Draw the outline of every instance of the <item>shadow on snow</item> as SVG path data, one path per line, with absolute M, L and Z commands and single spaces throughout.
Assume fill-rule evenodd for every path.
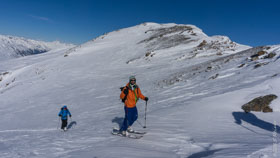
M 68 129 L 72 128 L 72 126 L 77 124 L 77 122 L 75 121 L 71 121 L 69 125 L 67 126 L 67 130 Z
M 235 120 L 235 123 L 255 133 L 257 133 L 256 132 L 242 125 L 242 121 L 244 121 L 252 125 L 271 132 L 277 131 L 278 134 L 280 131 L 280 127 L 268 122 L 262 120 L 258 118 L 253 114 L 251 113 L 237 112 L 233 112 L 232 114 Z
M 207 157 L 211 155 L 215 155 L 213 154 L 219 151 L 224 150 L 222 149 L 217 149 L 215 150 L 208 150 L 200 152 L 193 154 L 186 158 L 198 158 Z
M 120 126 L 118 127 L 121 128 L 124 118 L 122 117 L 115 117 L 112 121 L 112 123 L 116 123 Z

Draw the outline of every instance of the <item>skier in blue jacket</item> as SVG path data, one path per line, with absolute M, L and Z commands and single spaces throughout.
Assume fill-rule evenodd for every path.
M 61 117 L 62 122 L 61 129 L 65 131 L 67 130 L 67 126 L 68 122 L 67 124 L 68 114 L 70 118 L 72 116 L 69 110 L 68 110 L 66 105 L 64 105 L 61 109 L 61 110 L 58 115 L 60 117 Z

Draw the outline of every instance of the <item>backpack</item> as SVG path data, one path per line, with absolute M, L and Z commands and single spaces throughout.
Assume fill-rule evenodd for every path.
M 127 94 L 128 95 L 127 93 L 124 98 L 122 100 L 123 104 L 127 98 Z M 129 88 L 126 86 L 124 87 L 120 87 L 121 93 L 125 87 L 127 89 Z
M 128 89 L 128 93 L 129 91 L 129 87 L 127 86 L 123 87 L 120 87 L 121 92 L 122 92 L 124 88 Z M 125 94 L 125 96 L 122 100 L 122 101 L 124 104 L 127 98 L 127 95 L 129 94 Z M 137 84 L 136 87 L 139 95 L 139 90 Z M 138 101 L 138 96 L 137 99 Z

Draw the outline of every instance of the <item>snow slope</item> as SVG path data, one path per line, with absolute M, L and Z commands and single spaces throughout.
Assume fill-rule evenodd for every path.
M 49 42 L 37 41 L 20 37 L 1 35 L 0 36 L 0 61 L 6 60 L 8 59 L 20 57 L 30 55 L 44 53 L 51 50 L 61 48 L 67 48 L 74 47 L 74 45 L 61 43 L 59 41 Z
M 278 154 L 273 148 L 279 145 L 273 141 L 278 133 L 273 132 L 275 120 L 278 127 L 280 117 L 279 98 L 272 103 L 274 113 L 256 113 L 244 114 L 240 107 L 255 97 L 272 93 L 279 96 L 279 67 L 280 45 L 252 48 L 232 42 L 227 37 L 221 36 L 209 37 L 198 28 L 192 25 L 162 24 L 147 23 L 109 33 L 69 50 L 63 50 L 15 59 L 5 62 L 0 62 L 1 71 L 0 92 L 0 145 L 1 157 L 5 158 L 28 157 L 60 157 L 107 158 L 132 157 L 169 158 L 176 157 L 189 158 L 212 157 L 228 158 L 257 157 L 271 157 Z M 145 105 L 144 101 L 138 101 L 139 122 L 135 122 L 134 128 L 148 132 L 142 139 L 136 140 L 114 136 L 110 134 L 112 127 L 117 126 L 121 123 L 124 115 L 123 106 L 119 98 L 120 91 L 119 87 L 127 84 L 129 75 L 136 75 L 138 85 L 140 86 L 143 94 L 149 97 L 147 116 L 147 129 L 142 129 Z M 57 114 L 63 104 L 68 105 L 72 114 L 71 127 L 69 131 L 65 133 L 58 130 L 60 123 Z M 262 50 L 267 53 L 253 62 L 251 56 Z M 264 58 L 268 53 L 276 53 L 273 58 Z

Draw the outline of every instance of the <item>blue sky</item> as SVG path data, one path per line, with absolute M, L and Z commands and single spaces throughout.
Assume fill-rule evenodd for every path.
M 276 0 L 202 0 L 198 1 L 190 0 L 98 0 L 0 0 L 0 34 L 5 35 L 9 35 L 20 36 L 33 39 L 49 41 L 59 40 L 68 43 L 81 44 L 105 33 L 146 22 L 187 24 L 192 24 L 197 26 L 203 30 L 207 35 L 224 35 L 228 36 L 234 41 L 243 44 L 255 46 L 274 44 L 280 44 L 280 3 Z

